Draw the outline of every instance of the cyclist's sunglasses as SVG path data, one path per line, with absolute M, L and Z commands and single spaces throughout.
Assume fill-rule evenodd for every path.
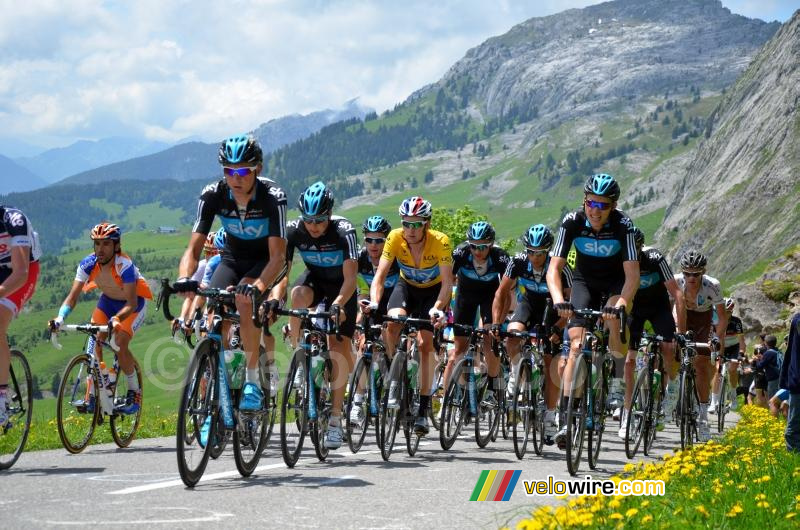
M 325 215 L 309 217 L 303 216 L 301 218 L 304 223 L 311 224 L 321 224 L 328 221 L 329 217 L 326 213 Z
M 401 225 L 405 228 L 412 229 L 419 229 L 425 226 L 426 221 L 407 221 L 403 220 Z
M 235 168 L 231 167 L 223 166 L 223 172 L 225 176 L 245 177 L 249 175 L 254 172 L 257 168 L 257 166 Z
M 469 243 L 469 246 L 471 250 L 484 251 L 488 249 L 493 245 L 489 244 L 479 244 Z
M 691 272 L 687 271 L 682 271 L 684 276 L 687 277 L 699 277 L 703 275 L 705 273 L 702 271 Z
M 375 238 L 365 237 L 364 239 L 366 244 L 374 244 L 378 245 L 379 244 L 383 244 L 386 240 L 386 238 Z
M 597 201 L 587 199 L 583 202 L 587 207 L 591 209 L 595 209 L 606 210 L 611 208 L 612 204 L 607 202 Z
M 547 249 L 543 250 L 528 248 L 526 248 L 526 250 L 527 254 L 535 256 L 547 255 L 548 251 Z

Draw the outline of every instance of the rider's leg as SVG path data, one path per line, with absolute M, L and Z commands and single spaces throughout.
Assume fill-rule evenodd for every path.
M 448 360 L 445 370 L 443 380 L 445 383 L 445 389 L 449 385 L 449 381 L 453 368 L 460 358 L 462 357 L 466 350 L 468 345 L 468 338 L 463 336 L 454 336 L 454 349 L 449 353 Z
M 293 309 L 305 309 L 311 307 L 314 301 L 314 292 L 311 287 L 304 285 L 298 285 L 292 288 L 290 299 L 290 307 Z M 296 317 L 290 317 L 289 320 L 292 348 L 296 348 L 299 340 L 300 326 L 300 319 Z
M 10 368 L 10 349 L 7 338 L 7 334 L 10 323 L 14 315 L 11 309 L 0 304 L 0 425 L 4 425 L 7 421 L 6 408 L 6 399 Z

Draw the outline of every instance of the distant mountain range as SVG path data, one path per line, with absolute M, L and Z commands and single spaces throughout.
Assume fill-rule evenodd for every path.
M 0 195 L 15 191 L 27 191 L 32 190 L 46 186 L 48 184 L 42 178 L 7 157 L 0 155 Z

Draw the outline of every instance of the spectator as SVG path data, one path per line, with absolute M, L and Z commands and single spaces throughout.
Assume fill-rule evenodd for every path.
M 754 349 L 753 355 L 746 373 L 752 374 L 753 378 L 749 391 L 749 403 L 766 408 L 767 404 L 766 392 L 768 388 L 765 370 L 762 368 L 758 368 L 757 364 L 763 357 L 767 347 L 757 344 Z
M 777 418 L 779 414 L 783 414 L 784 418 L 788 418 L 789 402 L 790 395 L 787 389 L 780 389 L 769 401 L 769 405 L 770 413 Z
M 744 395 L 744 403 L 752 403 L 750 391 L 754 379 L 754 375 L 750 366 L 750 359 L 746 354 L 741 357 L 739 369 L 740 374 L 739 379 L 739 385 L 736 391 L 737 395 Z
M 766 335 L 765 342 L 768 348 L 764 353 L 759 360 L 755 361 L 754 366 L 757 371 L 763 370 L 767 382 L 766 395 L 767 399 L 771 398 L 779 389 L 780 363 L 782 354 L 777 349 L 777 338 L 773 335 Z
M 780 376 L 780 387 L 789 391 L 790 395 L 789 404 L 789 409 L 785 434 L 787 450 L 800 452 L 800 313 L 793 315 L 787 348 Z

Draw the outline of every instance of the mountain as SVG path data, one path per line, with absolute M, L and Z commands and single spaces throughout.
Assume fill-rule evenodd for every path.
M 775 256 L 800 241 L 800 178 L 800 15 L 799 10 L 757 54 L 750 65 L 724 97 L 712 114 L 706 126 L 707 139 L 699 146 L 682 179 L 678 182 L 659 234 L 678 253 L 692 246 L 700 246 L 710 255 L 710 269 L 720 273 L 743 273 L 756 261 Z
M 157 152 L 169 147 L 167 143 L 127 137 L 111 137 L 95 141 L 82 140 L 62 148 L 50 149 L 32 157 L 17 158 L 16 162 L 51 182 L 55 182 L 71 175 L 112 163 Z
M 115 163 L 107 163 L 90 170 L 64 173 L 71 176 L 62 180 L 61 183 L 82 183 L 129 179 L 169 179 L 184 180 L 194 178 L 210 178 L 219 174 L 220 170 L 217 161 L 218 143 L 209 144 L 196 141 L 191 141 L 145 156 L 140 156 Z M 359 105 L 356 98 L 345 104 L 341 109 L 317 111 L 306 115 L 297 114 L 274 119 L 260 125 L 253 133 L 260 142 L 266 154 L 284 145 L 304 138 L 337 121 L 349 119 L 361 119 L 374 110 Z
M 41 188 L 49 184 L 40 177 L 7 157 L 0 155 L 0 195 L 12 192 L 21 192 Z

